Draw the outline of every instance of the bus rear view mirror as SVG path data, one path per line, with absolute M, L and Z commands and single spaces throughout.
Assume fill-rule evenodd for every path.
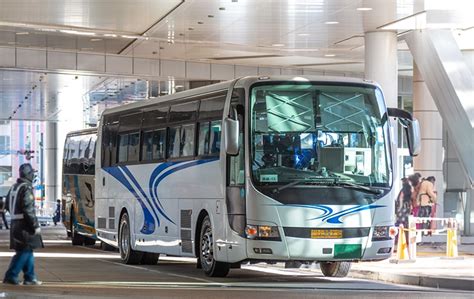
M 404 128 L 406 133 L 409 152 L 411 156 L 416 156 L 420 153 L 421 149 L 421 145 L 420 128 L 419 121 L 412 116 L 412 114 L 404 110 L 396 108 L 388 108 L 387 111 L 389 117 L 397 117 Z
M 419 122 L 417 119 L 413 118 L 414 119 L 408 122 L 406 127 L 408 147 L 411 156 L 416 156 L 420 153 L 421 149 L 420 132 L 420 127 Z
M 239 121 L 227 117 L 224 122 L 225 146 L 226 154 L 234 156 L 239 154 Z

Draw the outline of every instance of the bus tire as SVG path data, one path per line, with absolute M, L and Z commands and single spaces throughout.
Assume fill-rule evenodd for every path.
M 347 262 L 341 261 L 343 262 L 320 262 L 320 268 L 324 276 L 329 277 L 346 277 L 351 267 L 351 262 Z
M 96 240 L 92 238 L 86 237 L 84 239 L 84 244 L 87 246 L 94 246 L 96 242 Z
M 119 231 L 119 250 L 121 259 L 125 264 L 129 264 L 134 265 L 139 264 L 142 258 L 143 252 L 132 250 L 131 246 L 130 223 L 129 218 L 127 213 L 124 213 L 121 218 L 120 222 Z
M 141 264 L 146 265 L 156 265 L 158 262 L 160 254 L 158 253 L 154 253 L 144 252 L 141 260 Z
M 212 227 L 210 219 L 208 215 L 203 219 L 201 226 L 199 245 L 199 259 L 203 270 L 206 275 L 212 277 L 224 277 L 228 274 L 230 267 L 229 263 L 219 262 L 214 259 L 214 245 Z
M 100 248 L 104 251 L 116 251 L 116 248 L 110 245 L 103 241 L 101 241 Z
M 75 223 L 75 215 L 73 211 L 71 213 L 71 235 L 72 245 L 75 246 L 80 246 L 84 244 L 84 236 L 80 235 L 77 231 Z

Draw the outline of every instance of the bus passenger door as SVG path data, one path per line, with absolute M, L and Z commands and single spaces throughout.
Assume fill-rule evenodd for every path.
M 246 215 L 246 197 L 245 174 L 245 164 L 244 129 L 245 125 L 244 116 L 244 106 L 239 103 L 233 103 L 231 107 L 231 117 L 239 119 L 239 153 L 235 156 L 227 155 L 226 172 L 226 197 L 227 217 L 228 223 L 225 225 L 231 229 L 227 231 L 227 241 L 234 244 L 228 247 L 228 258 L 230 262 L 238 261 L 245 258 L 246 254 L 246 244 L 241 240 L 245 237 Z

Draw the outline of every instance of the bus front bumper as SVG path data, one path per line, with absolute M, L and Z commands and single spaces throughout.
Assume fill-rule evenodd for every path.
M 393 240 L 375 241 L 369 241 L 368 237 L 360 238 L 338 239 L 312 239 L 287 237 L 279 241 L 247 240 L 247 254 L 249 259 L 262 260 L 268 260 L 289 261 L 293 260 L 300 261 L 327 261 L 350 260 L 354 261 L 373 260 L 381 260 L 389 258 L 392 254 Z

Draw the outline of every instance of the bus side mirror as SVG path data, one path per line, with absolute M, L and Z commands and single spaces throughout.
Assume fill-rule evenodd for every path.
M 413 118 L 414 119 L 408 122 L 406 127 L 405 128 L 407 135 L 407 140 L 408 144 L 409 152 L 411 156 L 416 156 L 420 153 L 421 149 L 420 127 L 419 122 L 417 119 Z
M 420 128 L 419 121 L 413 117 L 410 113 L 404 110 L 396 108 L 388 108 L 387 111 L 389 117 L 397 117 L 405 129 L 410 156 L 416 156 L 420 153 L 421 149 L 421 145 Z
M 239 154 L 239 121 L 228 117 L 226 117 L 224 121 L 225 145 L 225 149 L 227 154 L 233 156 L 235 156 Z

